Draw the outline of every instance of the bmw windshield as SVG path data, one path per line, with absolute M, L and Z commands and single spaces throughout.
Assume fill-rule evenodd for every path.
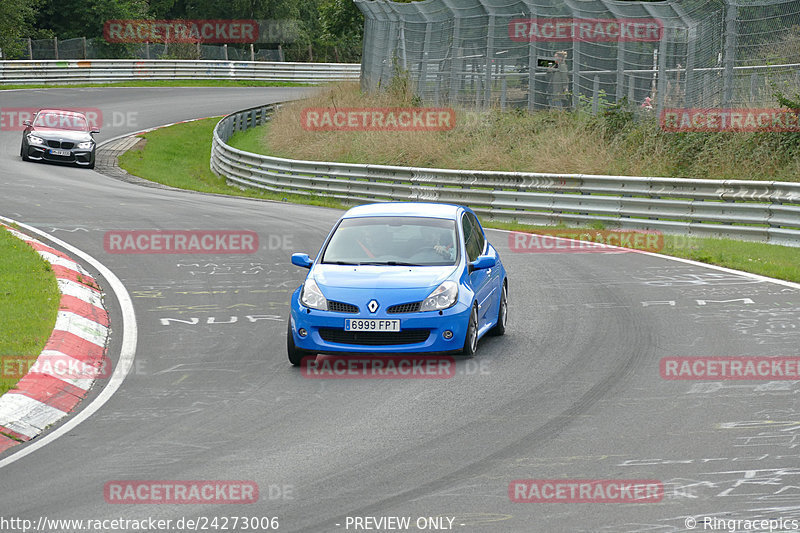
M 88 131 L 88 124 L 84 116 L 75 114 L 67 113 L 47 112 L 45 113 L 39 113 L 35 119 L 34 126 L 38 128 L 65 130 L 80 132 L 84 132 Z
M 458 257 L 458 242 L 455 221 L 446 219 L 401 216 L 395 217 L 381 217 L 348 218 L 341 221 L 324 250 L 322 262 L 326 264 L 411 266 L 447 266 L 456 264 Z

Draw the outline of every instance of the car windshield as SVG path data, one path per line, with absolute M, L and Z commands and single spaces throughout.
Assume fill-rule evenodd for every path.
M 88 131 L 88 126 L 87 121 L 84 116 L 75 114 L 49 112 L 38 114 L 34 123 L 35 127 L 46 128 L 75 131 Z
M 400 217 L 369 217 L 344 219 L 338 226 L 325 249 L 322 262 L 329 264 L 365 264 L 419 266 L 437 266 L 454 265 L 458 256 L 456 226 L 454 220 L 420 217 L 398 216 Z

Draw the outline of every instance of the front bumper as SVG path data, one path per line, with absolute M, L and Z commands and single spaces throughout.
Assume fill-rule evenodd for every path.
M 470 312 L 470 304 L 459 301 L 451 308 L 441 311 L 433 311 L 391 314 L 381 311 L 371 313 L 363 311 L 356 313 L 346 313 L 309 309 L 299 302 L 300 288 L 292 295 L 291 308 L 291 330 L 297 348 L 315 353 L 334 354 L 358 354 L 445 353 L 457 351 L 463 348 Z M 345 319 L 355 319 L 400 320 L 400 334 L 387 333 L 383 338 L 375 339 L 381 336 L 349 334 L 344 331 Z M 444 339 L 444 332 L 450 330 L 453 334 L 450 339 Z M 307 333 L 303 338 L 298 332 L 302 327 Z
M 46 146 L 29 144 L 27 148 L 27 155 L 29 159 L 37 161 L 45 161 L 71 163 L 84 166 L 92 163 L 94 159 L 94 150 L 87 150 L 74 148 L 72 149 L 55 149 L 63 152 L 69 152 L 69 155 L 54 155 L 52 152 L 54 149 Z

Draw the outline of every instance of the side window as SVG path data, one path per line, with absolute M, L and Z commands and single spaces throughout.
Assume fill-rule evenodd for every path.
M 471 223 L 466 214 L 462 215 L 461 221 L 464 237 L 465 249 L 468 261 L 473 261 L 472 252 L 472 248 L 471 244 L 472 240 L 473 227 Z
M 462 218 L 462 226 L 464 230 L 465 242 L 467 256 L 469 263 L 477 259 L 481 252 L 481 248 L 479 248 L 479 243 L 474 225 L 468 214 L 465 214 Z
M 485 247 L 485 237 L 482 230 L 479 222 L 476 216 L 471 213 L 467 213 L 473 226 L 473 231 L 474 237 L 476 241 L 476 247 L 478 251 L 478 255 L 483 254 Z

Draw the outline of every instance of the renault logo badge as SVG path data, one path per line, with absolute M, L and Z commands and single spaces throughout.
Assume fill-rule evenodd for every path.
M 371 313 L 375 313 L 378 309 L 379 307 L 379 303 L 375 300 L 374 299 L 369 302 L 367 306 L 369 310 Z

